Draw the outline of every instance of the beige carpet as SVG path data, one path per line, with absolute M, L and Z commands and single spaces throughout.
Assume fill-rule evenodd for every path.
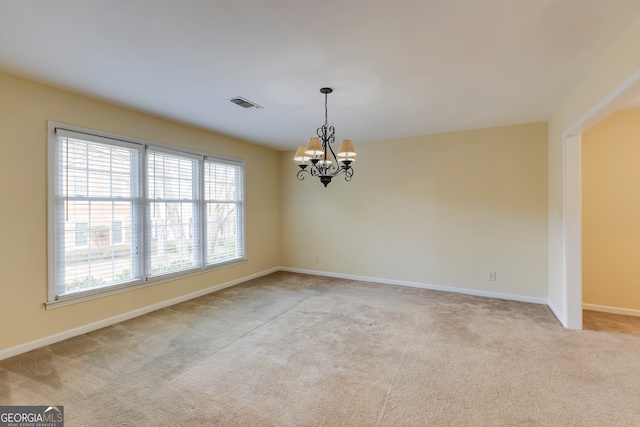
M 561 327 L 547 307 L 454 294 L 294 274 L 281 272 L 79 337 L 0 362 L 0 405 L 65 405 L 66 426 L 552 426 L 640 426 L 640 336 L 613 332 L 570 331 Z

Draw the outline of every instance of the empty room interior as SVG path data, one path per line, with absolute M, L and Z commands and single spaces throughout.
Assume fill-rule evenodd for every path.
M 0 99 L 2 195 L 0 257 L 0 416 L 27 406 L 54 408 L 69 426 L 114 425 L 335 426 L 438 425 L 627 426 L 640 425 L 640 167 L 640 4 L 637 0 L 451 1 L 234 1 L 221 0 L 108 2 L 64 0 L 0 3 Z

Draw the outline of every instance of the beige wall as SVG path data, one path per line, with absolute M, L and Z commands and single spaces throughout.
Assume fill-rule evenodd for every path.
M 640 310 L 640 288 L 637 281 L 640 276 L 640 264 L 637 259 L 640 252 L 640 193 L 637 186 L 640 181 L 640 110 L 626 110 L 614 114 L 584 133 L 582 137 L 582 217 L 583 303 L 627 309 Z
M 567 306 L 568 300 L 565 291 L 565 271 L 564 267 L 565 247 L 563 241 L 564 228 L 563 219 L 563 199 L 564 133 L 577 123 L 597 105 L 631 76 L 640 69 L 640 16 L 639 14 L 597 64 L 560 105 L 549 121 L 549 148 L 548 152 L 549 178 L 549 300 L 562 321 L 566 324 Z M 576 76 L 577 80 L 583 76 Z
M 347 184 L 341 177 L 324 188 L 317 178 L 297 181 L 293 153 L 282 153 L 282 195 L 283 265 L 287 267 L 443 286 L 464 288 L 547 299 L 547 127 L 545 122 L 525 125 L 485 129 L 363 144 L 357 145 L 358 154 L 353 181 Z M 488 270 L 497 271 L 497 279 L 494 283 L 487 280 Z
M 2 207 L 0 214 L 1 237 L 0 242 L 0 322 L 2 326 L 0 337 L 0 350 L 65 331 L 223 283 L 265 271 L 278 266 L 280 261 L 280 188 L 279 153 L 245 142 L 198 130 L 5 74 L 0 73 L 0 160 Z M 246 194 L 247 262 L 242 264 L 99 299 L 50 310 L 44 309 L 47 293 L 47 119 L 93 129 L 243 159 L 246 163 Z

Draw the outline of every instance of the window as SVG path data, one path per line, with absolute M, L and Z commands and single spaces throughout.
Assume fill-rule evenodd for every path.
M 207 232 L 206 259 L 206 264 L 214 264 L 223 260 L 238 257 L 243 252 L 242 217 L 242 168 L 236 165 L 228 164 L 207 160 L 205 164 L 205 199 Z
M 199 224 L 198 213 L 201 198 L 199 186 L 200 178 L 200 160 L 189 156 L 155 150 L 147 150 L 149 192 L 148 197 L 148 214 L 151 226 L 149 230 L 151 234 L 148 261 L 148 272 L 152 276 L 193 268 L 201 265 L 199 229 L 190 234 L 190 224 Z
M 50 152 L 50 257 L 49 302 L 93 294 L 127 286 L 135 286 L 173 275 L 185 274 L 244 259 L 243 162 L 87 130 L 49 122 Z

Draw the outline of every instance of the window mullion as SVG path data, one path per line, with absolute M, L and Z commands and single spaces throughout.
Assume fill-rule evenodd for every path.
M 207 252 L 206 237 L 207 222 L 206 221 L 206 205 L 207 205 L 205 193 L 205 180 L 206 166 L 204 156 L 199 160 L 198 193 L 198 200 L 199 224 L 198 222 L 199 230 L 198 236 L 199 240 L 198 244 L 200 253 L 200 265 L 202 269 L 206 267 Z
M 136 277 L 140 277 L 143 282 L 147 281 L 146 259 L 147 249 L 147 228 L 146 207 L 148 202 L 147 195 L 148 182 L 147 181 L 147 158 L 146 154 L 147 146 L 140 146 L 138 150 L 139 156 L 137 164 L 137 173 L 138 185 L 136 190 L 138 203 L 133 207 L 136 213 L 134 225 L 132 228 L 132 235 L 135 235 L 136 240 L 134 248 L 135 248 L 136 261 L 134 266 L 137 270 Z

